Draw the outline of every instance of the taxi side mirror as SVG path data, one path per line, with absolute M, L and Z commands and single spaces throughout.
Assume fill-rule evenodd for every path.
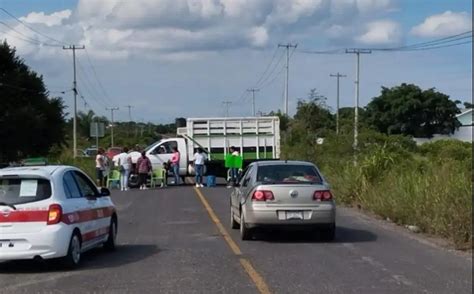
M 110 196 L 110 194 L 111 194 L 109 189 L 104 187 L 103 186 L 100 190 L 100 195 L 101 197 Z

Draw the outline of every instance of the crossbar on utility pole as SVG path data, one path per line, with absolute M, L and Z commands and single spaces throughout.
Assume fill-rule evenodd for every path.
M 233 103 L 230 101 L 225 101 L 221 102 L 223 103 L 226 109 L 226 117 L 230 116 L 229 115 L 229 111 L 230 105 Z
M 284 111 L 285 115 L 288 116 L 288 108 L 289 101 L 288 103 L 289 97 L 289 49 L 292 48 L 297 48 L 297 44 L 292 45 L 294 44 L 287 43 L 289 44 L 278 44 L 278 47 L 282 47 L 286 48 L 286 75 L 285 92 Z
M 356 66 L 355 95 L 355 99 L 354 122 L 354 141 L 353 145 L 354 151 L 354 165 L 357 165 L 357 160 L 358 138 L 358 114 L 359 102 L 360 80 L 360 54 L 368 54 L 372 53 L 372 51 L 368 49 L 346 49 L 346 53 L 351 54 L 356 54 Z
M 73 106 L 74 110 L 73 123 L 73 157 L 76 158 L 77 156 L 77 96 L 78 92 L 77 90 L 76 69 L 76 56 L 75 51 L 85 49 L 85 46 L 81 46 L 72 45 L 68 46 L 63 46 L 63 50 L 72 50 L 73 54 L 73 89 L 74 97 Z
M 114 131 L 113 133 L 114 125 L 114 111 L 119 110 L 119 108 L 117 107 L 113 107 L 109 108 L 106 108 L 106 110 L 110 110 L 111 112 L 111 147 L 114 147 Z
M 247 89 L 248 92 L 252 92 L 252 112 L 254 117 L 256 116 L 255 99 L 255 92 L 258 92 L 259 90 L 260 89 L 252 88 L 251 89 Z
M 336 77 L 337 79 L 337 101 L 336 120 L 336 133 L 338 136 L 339 132 L 339 116 L 340 102 L 340 78 L 343 77 L 348 77 L 345 75 L 339 73 L 339 72 L 336 74 L 330 74 L 330 77 Z

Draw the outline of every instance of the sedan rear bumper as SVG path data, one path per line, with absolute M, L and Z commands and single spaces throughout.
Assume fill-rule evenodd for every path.
M 326 204 L 315 208 L 313 207 L 273 207 L 257 206 L 247 207 L 244 213 L 246 222 L 249 227 L 262 226 L 304 226 L 332 224 L 336 222 L 336 208 L 334 204 Z

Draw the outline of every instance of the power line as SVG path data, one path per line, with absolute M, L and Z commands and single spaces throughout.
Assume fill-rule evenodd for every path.
M 8 36 L 9 35 L 14 38 L 16 38 L 24 41 L 31 44 L 36 45 L 50 47 L 61 47 L 61 45 L 57 45 L 46 43 L 44 43 L 38 40 L 32 38 L 27 35 L 26 35 L 12 27 L 4 22 L 0 21 L 0 24 L 6 27 L 12 31 L 23 37 L 21 37 L 12 35 L 7 32 L 3 31 L 0 31 L 1 32 Z
M 100 98 L 95 100 L 100 100 L 101 103 L 106 107 L 110 104 L 96 88 L 89 78 L 89 74 L 88 76 L 84 68 L 80 62 L 78 60 L 77 65 L 78 63 L 79 73 L 80 73 L 79 77 L 81 77 L 81 73 L 83 78 L 84 79 L 81 79 L 86 88 L 90 95 L 96 98 L 98 97 Z
M 100 79 L 91 60 L 89 55 L 87 49 L 85 50 L 87 59 L 90 66 L 92 70 L 96 81 L 99 86 L 99 87 L 106 98 L 111 102 L 112 102 Z
M 358 48 L 362 49 L 375 51 L 382 52 L 403 52 L 418 51 L 439 49 L 444 48 L 463 45 L 472 43 L 472 34 L 473 30 L 461 33 L 425 42 L 411 44 L 404 46 L 384 48 Z M 309 54 L 345 54 L 346 48 L 339 48 L 338 49 L 322 50 L 298 50 L 298 52 Z M 470 41 L 457 42 L 466 39 L 471 39 Z
M 272 57 L 270 61 L 267 65 L 265 69 L 262 73 L 260 77 L 255 84 L 256 86 L 261 82 L 263 78 L 270 68 L 278 52 L 278 50 L 279 48 L 277 47 L 274 52 Z
M 35 29 L 28 25 L 24 22 L 19 19 L 5 9 L 4 8 L 0 8 L 0 10 L 1 10 L 8 15 L 27 28 L 32 31 L 50 40 L 51 41 L 58 43 L 62 45 L 69 45 L 65 43 L 47 35 Z
M 283 60 L 285 55 L 285 51 L 282 51 L 280 57 L 273 67 L 272 69 L 266 77 L 260 81 L 261 82 L 257 84 L 254 86 L 261 88 L 265 87 L 272 83 L 267 83 L 267 81 L 271 79 L 270 78 L 275 72 L 278 67 Z M 274 81 L 276 77 L 277 76 L 282 72 L 280 71 L 270 80 L 272 81 Z M 283 65 L 282 70 L 285 68 Z

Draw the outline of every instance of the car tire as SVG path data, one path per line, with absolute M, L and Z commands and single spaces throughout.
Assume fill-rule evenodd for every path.
M 104 249 L 108 251 L 115 251 L 116 247 L 116 239 L 118 226 L 116 218 L 112 218 L 109 229 L 109 233 L 107 241 L 104 244 Z
M 81 239 L 79 234 L 76 230 L 72 235 L 69 244 L 67 255 L 60 259 L 62 265 L 66 268 L 71 269 L 76 268 L 79 266 L 81 259 L 81 244 L 82 246 Z
M 230 225 L 232 229 L 239 229 L 239 225 L 235 219 L 235 216 L 231 205 L 230 212 Z
M 245 220 L 244 214 L 245 213 L 241 212 L 240 225 L 240 231 L 241 239 L 244 240 L 250 240 L 252 237 L 252 231 L 251 229 L 247 227 Z
M 336 227 L 335 223 L 334 223 L 325 227 L 322 232 L 322 236 L 325 241 L 332 241 L 335 239 L 336 231 Z

